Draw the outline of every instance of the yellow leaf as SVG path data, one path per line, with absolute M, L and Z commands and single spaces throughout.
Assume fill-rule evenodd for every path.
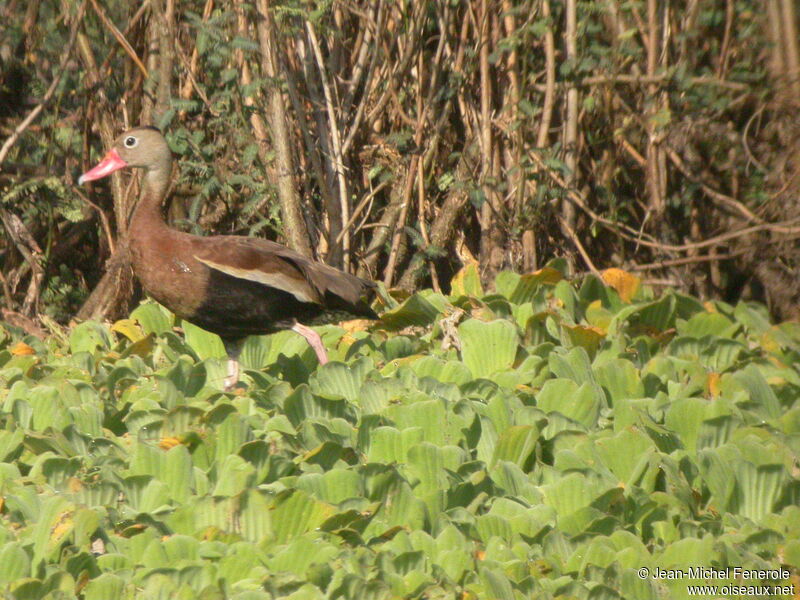
M 528 275 L 523 275 L 522 278 L 532 276 L 538 283 L 555 285 L 562 280 L 563 276 L 561 272 L 551 267 L 544 267 Z
M 351 320 L 345 321 L 339 324 L 339 326 L 349 333 L 352 333 L 360 331 L 366 331 L 370 325 L 371 321 L 367 319 L 353 319 Z
M 137 342 L 142 339 L 144 335 L 140 327 L 133 319 L 122 319 L 117 321 L 112 325 L 111 330 L 123 335 L 133 342 Z
M 762 348 L 767 352 L 774 354 L 780 353 L 781 345 L 774 335 L 776 327 L 774 327 L 760 336 L 760 340 L 759 341 Z
M 573 326 L 565 325 L 561 326 L 566 330 L 573 345 L 582 347 L 587 350 L 590 356 L 593 356 L 605 336 L 605 331 L 597 327 L 578 325 Z
M 718 397 L 720 393 L 720 384 L 721 374 L 714 372 L 708 373 L 706 384 L 706 388 L 707 396 L 714 398 Z
M 349 333 L 345 333 L 340 339 L 338 343 L 337 342 L 337 346 L 344 345 L 347 349 L 358 340 Z
M 585 313 L 586 319 L 590 325 L 599 329 L 604 333 L 607 333 L 608 328 L 613 318 L 613 314 L 608 310 L 602 307 L 602 304 L 600 300 L 595 300 L 588 305 Z
M 129 526 L 124 529 L 119 534 L 124 537 L 129 538 L 139 534 L 147 528 L 147 525 L 137 523 Z
M 181 440 L 177 437 L 163 437 L 159 442 L 159 447 L 163 450 L 168 450 L 180 444 L 181 444 Z
M 88 570 L 83 570 L 85 571 L 80 572 L 75 584 L 75 591 L 79 593 L 81 591 L 86 587 L 90 580 L 90 575 Z
M 51 536 L 50 543 L 54 546 L 58 545 L 70 532 L 74 526 L 73 515 L 72 511 L 65 511 L 60 514 L 57 521 L 51 529 Z
M 481 304 L 473 308 L 470 313 L 471 317 L 479 320 L 487 322 L 495 320 L 497 318 L 497 314 L 493 311 L 486 305 Z
M 148 335 L 130 345 L 124 354 L 126 356 L 134 354 L 143 358 L 147 357 L 152 352 L 154 345 L 154 336 L 151 334 Z
M 483 296 L 483 291 L 480 279 L 479 266 L 477 262 L 471 261 L 458 272 L 451 280 L 451 296 L 464 296 L 479 297 Z
M 602 272 L 602 279 L 606 284 L 616 290 L 622 300 L 629 304 L 638 290 L 641 282 L 640 278 L 621 269 L 615 268 L 610 268 Z
M 706 311 L 710 313 L 717 313 L 718 311 L 715 304 L 711 301 L 707 301 L 702 303 Z
M 32 347 L 25 343 L 20 341 L 16 344 L 10 348 L 11 354 L 15 356 L 28 355 L 34 355 L 35 351 Z

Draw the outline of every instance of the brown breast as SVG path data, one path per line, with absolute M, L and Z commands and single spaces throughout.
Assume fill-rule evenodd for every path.
M 181 318 L 187 318 L 194 314 L 205 298 L 209 279 L 209 269 L 194 259 L 188 245 L 179 237 L 185 235 L 178 232 L 170 232 L 178 235 L 150 237 L 146 240 L 134 238 L 131 243 L 132 263 L 134 271 L 146 293 Z

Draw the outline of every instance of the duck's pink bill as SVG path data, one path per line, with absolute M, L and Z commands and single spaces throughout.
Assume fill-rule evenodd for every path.
M 126 162 L 122 159 L 113 147 L 97 165 L 82 175 L 78 180 L 78 184 L 81 185 L 86 182 L 97 180 L 105 177 L 118 170 L 128 166 Z

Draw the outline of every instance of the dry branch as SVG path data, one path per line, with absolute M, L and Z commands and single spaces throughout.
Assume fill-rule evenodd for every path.
M 307 229 L 303 218 L 294 178 L 294 163 L 292 155 L 292 144 L 288 124 L 288 117 L 282 93 L 277 84 L 278 74 L 274 26 L 269 10 L 268 0 L 257 0 L 258 21 L 256 26 L 261 53 L 261 72 L 272 80 L 266 91 L 268 109 L 267 113 L 276 156 L 276 177 L 278 185 L 278 191 L 282 214 L 285 225 L 284 234 L 290 247 L 307 256 L 312 256 Z M 264 140 L 259 140 L 263 149 Z
M 3 163 L 11 148 L 21 135 L 39 115 L 44 109 L 51 99 L 59 85 L 65 72 L 67 63 L 71 56 L 75 43 L 77 34 L 84 15 L 87 0 L 83 0 L 80 5 L 71 25 L 69 41 L 61 57 L 60 63 L 56 69 L 54 78 L 39 102 L 20 123 L 6 140 L 0 148 L 0 166 Z

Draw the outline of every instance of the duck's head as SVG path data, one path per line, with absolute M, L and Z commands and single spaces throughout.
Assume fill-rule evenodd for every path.
M 111 148 L 97 165 L 82 175 L 78 181 L 79 185 L 91 181 L 101 179 L 122 168 L 143 168 L 149 170 L 163 170 L 169 174 L 172 159 L 171 152 L 165 138 L 157 128 L 146 126 L 131 129 L 123 133 L 116 139 Z

